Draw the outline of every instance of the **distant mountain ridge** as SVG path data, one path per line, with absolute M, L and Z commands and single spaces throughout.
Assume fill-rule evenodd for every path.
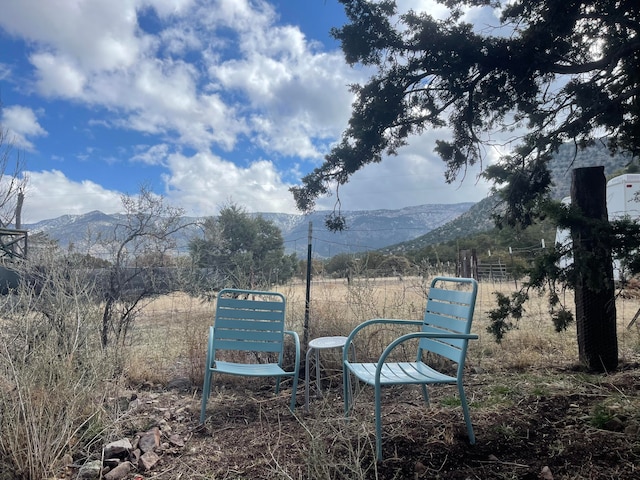
M 330 211 L 320 211 L 305 215 L 298 214 L 268 213 L 255 214 L 273 222 L 282 232 L 287 254 L 295 253 L 301 258 L 307 258 L 309 223 L 312 225 L 312 250 L 314 258 L 329 258 L 341 253 L 357 253 L 372 250 L 378 250 L 389 253 L 401 253 L 491 230 L 494 226 L 491 216 L 499 206 L 499 199 L 495 196 L 490 196 L 477 203 L 439 204 L 420 205 L 393 210 L 343 211 L 348 227 L 344 232 L 329 232 L 325 226 L 325 219 Z M 605 165 L 605 175 L 610 176 L 619 171 L 631 161 L 630 156 L 620 155 L 611 156 L 605 143 L 600 142 L 585 150 L 576 152 L 572 145 L 563 145 L 549 166 L 553 180 L 552 197 L 558 200 L 570 194 L 571 170 L 578 167 Z M 87 231 L 95 234 L 112 229 L 123 219 L 122 215 L 94 211 L 83 215 L 68 215 L 23 226 L 32 233 L 42 232 L 58 242 L 64 249 L 72 244 L 77 252 L 86 250 Z M 191 226 L 182 231 L 176 239 L 179 254 L 187 254 L 189 240 L 201 233 L 197 227 Z M 192 224 L 203 219 L 186 216 L 182 221 Z
M 331 232 L 327 230 L 324 223 L 329 211 L 319 211 L 307 215 L 276 213 L 255 213 L 272 222 L 282 231 L 287 254 L 295 253 L 301 258 L 307 258 L 309 222 L 312 226 L 312 250 L 314 258 L 328 258 L 340 253 L 356 253 L 369 250 L 377 250 L 389 245 L 405 242 L 418 237 L 449 222 L 467 211 L 474 205 L 471 201 L 466 203 L 425 205 L 407 207 L 395 210 L 342 211 L 347 220 L 348 229 L 343 232 Z M 32 234 L 41 233 L 58 242 L 61 247 L 67 248 L 72 244 L 75 251 L 83 252 L 88 249 L 88 233 L 94 236 L 111 231 L 125 218 L 120 214 L 107 214 L 97 211 L 79 215 L 67 215 L 22 226 Z M 187 254 L 189 240 L 202 233 L 196 225 L 203 218 L 185 217 L 181 221 L 189 225 L 176 236 L 179 254 Z

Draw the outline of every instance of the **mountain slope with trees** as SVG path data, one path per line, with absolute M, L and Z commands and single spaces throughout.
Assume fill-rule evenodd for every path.
M 475 204 L 466 212 L 449 222 L 417 238 L 381 249 L 381 251 L 391 253 L 399 253 L 422 249 L 427 246 L 444 243 L 482 233 L 491 231 L 496 228 L 492 216 L 500 212 L 501 201 L 499 195 L 492 195 Z M 575 168 L 603 165 L 608 178 L 620 173 L 632 160 L 629 155 L 621 153 L 611 155 L 607 145 L 603 142 L 599 142 L 594 145 L 578 152 L 569 144 L 562 145 L 549 163 L 549 168 L 552 180 L 551 197 L 556 200 L 560 200 L 570 194 L 571 182 L 571 170 Z M 555 232 L 546 239 L 555 238 Z

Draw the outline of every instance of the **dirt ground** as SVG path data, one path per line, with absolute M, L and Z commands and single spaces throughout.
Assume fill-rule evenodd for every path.
M 575 333 L 549 334 L 548 312 L 544 304 L 529 307 L 527 327 L 512 333 L 500 346 L 485 338 L 474 344 L 468 356 L 465 386 L 477 443 L 470 446 L 455 387 L 439 386 L 430 388 L 431 404 L 427 409 L 417 386 L 400 386 L 383 389 L 383 461 L 376 462 L 372 388 L 363 386 L 357 394 L 349 422 L 345 420 L 339 362 L 323 374 L 325 395 L 321 398 L 312 393 L 310 413 L 304 413 L 304 378 L 300 378 L 295 412 L 288 411 L 292 384 L 285 382 L 279 395 L 275 395 L 272 380 L 216 376 L 204 425 L 199 424 L 202 385 L 189 382 L 188 368 L 173 370 L 167 379 L 148 380 L 172 346 L 171 342 L 157 344 L 149 354 L 148 339 L 140 337 L 145 347 L 142 363 L 135 364 L 139 382 L 128 385 L 129 391 L 122 393 L 131 404 L 118 421 L 120 435 L 132 438 L 138 433 L 159 427 L 163 443 L 157 452 L 161 460 L 148 471 L 138 470 L 130 474 L 129 479 L 294 479 L 298 480 L 335 479 L 465 479 L 640 479 L 640 356 L 637 327 L 627 328 L 638 309 L 638 301 L 621 298 L 618 304 L 620 360 L 618 371 L 603 375 L 590 374 L 576 367 L 577 352 Z M 186 336 L 176 319 L 185 317 L 189 309 L 175 299 L 148 314 L 164 340 Z M 485 331 L 484 311 L 493 305 L 492 285 L 481 291 L 477 308 L 477 332 Z M 201 349 L 203 327 L 194 325 L 196 348 Z M 388 290 L 377 297 L 394 298 Z M 327 298 L 343 298 L 332 290 Z
M 150 472 L 138 472 L 138 478 L 171 479 L 321 479 L 640 479 L 640 371 L 638 362 L 626 362 L 615 374 L 591 375 L 573 368 L 502 372 L 470 372 L 466 386 L 477 443 L 469 445 L 460 408 L 454 403 L 455 393 L 450 387 L 431 388 L 431 408 L 425 408 L 419 390 L 409 386 L 388 388 L 385 392 L 383 411 L 383 462 L 374 461 L 375 439 L 370 388 L 363 388 L 358 395 L 350 421 L 344 421 L 342 397 L 338 375 L 326 385 L 326 394 L 321 398 L 312 397 L 310 413 L 303 414 L 304 389 L 302 381 L 298 391 L 298 407 L 293 415 L 288 409 L 290 389 L 274 396 L 273 385 L 250 379 L 218 384 L 210 397 L 205 425 L 199 425 L 201 392 L 185 379 L 173 381 L 167 386 L 147 385 L 130 392 L 134 400 L 122 420 L 123 433 L 131 435 L 155 426 L 159 427 L 165 440 L 176 435 L 184 440 L 184 446 L 164 442 L 160 452 L 161 460 Z

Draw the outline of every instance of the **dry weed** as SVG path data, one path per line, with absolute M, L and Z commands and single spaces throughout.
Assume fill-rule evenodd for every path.
M 482 478 L 534 478 L 547 461 L 559 473 L 573 468 L 576 475 L 558 478 L 593 478 L 588 468 L 570 463 L 580 456 L 576 437 L 596 446 L 589 455 L 597 456 L 598 450 L 618 443 L 601 428 L 618 428 L 615 422 L 623 421 L 626 428 L 640 428 L 640 398 L 632 393 L 638 374 L 621 372 L 613 376 L 592 376 L 574 371 L 578 356 L 574 327 L 560 334 L 554 332 L 545 297 L 533 297 L 516 329 L 509 332 L 500 345 L 485 331 L 488 324 L 487 311 L 494 308 L 494 290 L 509 294 L 515 289 L 512 283 L 480 283 L 473 330 L 481 339 L 470 343 L 467 393 L 479 445 L 472 450 L 465 441 L 464 425 L 455 389 L 444 387 L 430 388 L 431 408 L 425 408 L 419 389 L 409 386 L 386 389 L 383 400 L 385 463 L 376 463 L 372 413 L 373 388 L 360 388 L 349 422 L 344 419 L 339 352 L 323 352 L 324 397 L 313 397 L 310 415 L 290 415 L 285 407 L 290 393 L 286 384 L 280 396 L 272 396 L 273 383 L 262 380 L 219 378 L 211 397 L 207 427 L 212 434 L 202 439 L 216 458 L 192 478 L 293 478 L 297 479 L 456 478 L 455 472 L 473 472 Z M 311 286 L 310 337 L 348 334 L 356 324 L 373 317 L 420 319 L 425 304 L 424 283 L 419 279 L 347 282 L 341 281 L 315 282 Z M 194 343 L 177 342 L 172 362 L 187 357 L 197 363 L 199 334 L 203 357 L 213 304 L 206 304 L 207 315 L 197 307 L 154 324 L 166 328 L 168 319 L 183 326 L 171 326 L 183 334 L 188 330 Z M 640 348 L 640 326 L 627 327 L 640 305 L 639 299 L 621 296 L 618 300 L 618 331 L 621 362 L 638 362 Z M 288 325 L 302 336 L 305 314 L 305 284 L 294 284 L 278 288 L 288 298 Z M 358 358 L 375 357 L 400 331 L 373 329 L 358 346 Z M 619 447 L 620 464 L 611 473 L 623 477 L 629 470 L 628 451 L 635 449 L 633 444 Z M 493 460 L 501 452 L 509 452 L 509 460 Z M 145 324 L 162 312 L 157 311 L 145 318 Z M 171 361 L 164 360 L 167 369 L 171 372 Z M 297 394 L 301 404 L 303 384 Z M 140 344 L 137 356 L 145 351 Z
M 214 303 L 202 301 L 184 294 L 174 294 L 160 298 L 149 304 L 137 326 L 130 352 L 129 376 L 135 383 L 164 383 L 177 376 L 189 377 L 196 386 L 201 382 L 208 329 L 212 322 Z M 546 296 L 533 295 L 517 328 L 509 332 L 499 345 L 486 331 L 488 324 L 487 312 L 495 306 L 494 291 L 511 294 L 516 287 L 510 282 L 482 282 L 479 289 L 473 331 L 481 337 L 469 346 L 469 367 L 486 370 L 564 368 L 577 362 L 577 344 L 574 326 L 565 332 L 557 333 L 553 329 Z M 376 279 L 353 280 L 350 286 L 345 280 L 316 281 L 311 284 L 309 318 L 309 338 L 338 335 L 348 335 L 354 326 L 370 318 L 398 318 L 421 319 L 426 299 L 424 281 L 419 278 L 409 278 L 402 281 L 395 279 Z M 640 350 L 640 321 L 627 328 L 640 306 L 640 299 L 619 296 L 617 301 L 619 350 L 622 362 L 636 358 Z M 305 283 L 299 282 L 276 288 L 287 297 L 287 327 L 298 332 L 302 340 L 305 314 Z M 407 331 L 381 328 L 372 330 L 357 347 L 362 359 L 376 357 L 392 339 Z M 327 366 L 340 368 L 330 360 Z M 288 362 L 292 361 L 291 352 L 288 352 Z
M 630 470 L 628 451 L 638 452 L 637 434 L 614 438 L 605 434 L 619 428 L 640 430 L 637 363 L 640 357 L 640 322 L 631 323 L 640 307 L 640 299 L 631 294 L 617 298 L 620 373 L 595 377 L 574 371 L 578 356 L 574 327 L 560 334 L 554 332 L 545 296 L 533 297 L 517 327 L 498 345 L 487 332 L 487 312 L 494 307 L 493 291 L 512 293 L 514 284 L 482 282 L 479 291 L 473 330 L 481 339 L 469 343 L 468 397 L 482 444 L 473 452 L 460 438 L 464 427 L 454 391 L 447 387 L 431 389 L 432 409 L 425 409 L 418 389 L 410 387 L 389 388 L 384 396 L 386 463 L 376 464 L 370 388 L 360 389 L 350 421 L 344 421 L 340 352 L 323 352 L 324 388 L 330 387 L 324 397 L 314 399 L 310 416 L 291 415 L 286 408 L 292 384 L 283 382 L 281 395 L 272 395 L 273 381 L 217 377 L 209 409 L 216 413 L 207 422 L 213 435 L 200 440 L 207 453 L 193 453 L 192 460 L 200 462 L 198 470 L 183 461 L 188 478 L 343 478 L 347 479 L 400 478 L 447 478 L 447 468 L 461 467 L 484 478 L 517 478 L 523 463 L 495 465 L 483 460 L 503 448 L 516 456 L 528 454 L 532 444 L 546 460 L 559 459 L 557 468 L 578 457 L 575 437 L 595 446 L 589 453 L 596 458 L 606 446 L 622 459 L 611 474 Z M 53 473 L 60 458 L 70 450 L 82 461 L 96 452 L 95 443 L 122 434 L 124 413 L 117 405 L 121 396 L 120 372 L 142 391 L 167 386 L 176 378 L 188 379 L 193 419 L 197 418 L 198 390 L 202 381 L 209 325 L 213 322 L 214 303 L 177 293 L 157 298 L 146 305 L 127 344 L 121 349 L 102 350 L 90 333 L 99 331 L 100 321 L 91 302 L 84 302 L 81 290 L 73 298 L 63 288 L 47 307 L 56 308 L 48 317 L 17 309 L 7 296 L 2 307 L 3 332 L 0 336 L 0 445 L 5 463 L 0 472 L 9 467 L 15 478 L 43 478 Z M 312 282 L 308 320 L 310 338 L 348 334 L 355 325 L 371 318 L 421 319 L 426 299 L 424 279 L 362 279 Z M 287 327 L 302 335 L 306 317 L 305 283 L 277 287 L 287 297 Z M 374 358 L 405 329 L 373 328 L 356 347 L 359 360 Z M 574 478 L 589 478 L 589 470 L 581 465 Z M 397 355 L 412 357 L 416 348 L 409 345 Z M 287 344 L 287 362 L 293 363 L 292 344 Z M 179 472 L 168 470 L 164 478 L 176 478 Z M 426 464 L 418 470 L 416 457 Z M 304 368 L 304 351 L 299 367 Z

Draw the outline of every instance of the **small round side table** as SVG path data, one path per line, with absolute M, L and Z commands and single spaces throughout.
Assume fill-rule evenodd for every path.
M 320 350 L 339 348 L 344 348 L 348 337 L 342 336 L 328 336 L 326 337 L 319 337 L 310 341 L 308 345 L 305 362 L 305 412 L 309 413 L 309 391 L 310 379 L 309 375 L 310 359 L 311 355 L 315 352 L 316 381 L 316 385 L 319 397 L 322 395 L 320 377 L 320 360 L 319 356 Z M 351 347 L 354 358 L 355 360 L 355 347 L 352 342 Z

